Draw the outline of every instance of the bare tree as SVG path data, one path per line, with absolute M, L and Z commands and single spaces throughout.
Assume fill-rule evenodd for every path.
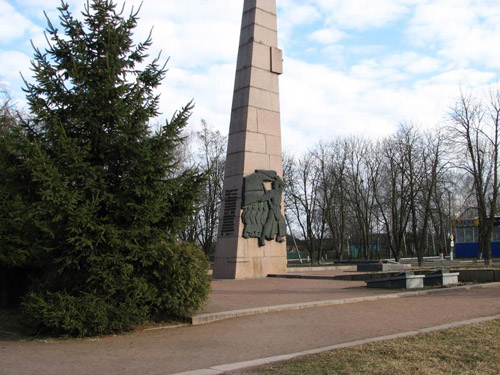
M 340 138 L 331 142 L 319 144 L 316 154 L 320 167 L 320 182 L 322 198 L 322 204 L 323 216 L 326 223 L 336 257 L 337 259 L 341 260 L 343 255 L 344 249 L 347 249 L 347 240 L 349 236 L 347 225 L 348 208 L 347 199 L 347 188 L 345 183 L 346 175 L 346 160 L 347 154 L 346 149 L 345 140 Z
M 365 139 L 352 137 L 345 140 L 346 154 L 346 173 L 344 182 L 347 200 L 351 211 L 355 220 L 358 236 L 358 242 L 361 252 L 362 257 L 367 259 L 372 257 L 371 252 L 372 235 L 374 227 L 376 201 L 375 201 L 373 185 L 377 180 L 379 171 L 374 152 L 373 143 Z
M 380 178 L 372 184 L 379 214 L 379 220 L 389 237 L 389 247 L 394 258 L 398 261 L 406 248 L 406 241 L 405 237 L 409 219 L 409 208 L 408 197 L 409 191 L 407 177 L 405 173 L 406 166 L 401 145 L 401 136 L 397 134 L 384 139 L 378 146 L 381 157 L 380 164 L 381 169 L 380 174 Z
M 307 249 L 310 254 L 313 263 L 320 263 L 324 237 L 326 232 L 326 223 L 323 216 L 324 212 L 321 208 L 320 173 L 317 162 L 318 160 L 312 152 L 309 152 L 297 159 L 293 158 L 289 158 L 288 175 L 286 181 L 287 213 L 293 223 L 299 228 L 302 238 L 306 241 Z
M 429 243 L 429 234 L 432 224 L 433 206 L 435 194 L 438 183 L 442 181 L 442 175 L 444 174 L 446 165 L 443 162 L 443 156 L 442 137 L 440 131 L 434 132 L 422 133 L 416 129 L 414 125 L 404 124 L 400 130 L 402 136 L 403 156 L 405 159 L 406 170 L 409 192 L 408 196 L 411 226 L 412 242 L 411 240 L 412 252 L 417 256 L 419 265 L 422 266 L 424 262 L 424 255 L 428 253 Z
M 203 249 L 206 254 L 209 255 L 216 241 L 219 221 L 219 213 L 222 196 L 225 163 L 226 147 L 226 137 L 222 136 L 219 131 L 214 130 L 207 124 L 205 120 L 202 120 L 202 129 L 196 133 L 192 141 L 197 151 L 189 157 L 191 164 L 195 164 L 205 175 L 205 182 L 198 206 L 198 210 L 192 218 L 191 223 L 186 229 L 184 233 L 184 240 L 198 243 Z
M 464 204 L 470 195 L 461 185 L 461 181 L 463 176 L 454 169 L 450 167 L 448 162 L 445 159 L 442 164 L 447 166 L 442 171 L 435 186 L 435 190 L 433 194 L 433 213 L 431 217 L 433 229 L 433 238 L 438 253 L 449 254 L 451 249 L 448 235 L 452 233 L 451 226 L 451 222 L 454 218 L 458 218 Z M 445 150 L 444 153 L 445 154 L 450 150 Z
M 498 90 L 491 93 L 487 103 L 471 94 L 462 93 L 451 114 L 450 136 L 455 144 L 458 155 L 466 155 L 457 166 L 471 176 L 473 180 L 473 189 L 475 196 L 480 223 L 479 236 L 479 254 L 483 253 L 486 264 L 491 265 L 492 259 L 491 240 L 498 199 L 499 190 L 498 169 L 500 121 L 500 94 Z

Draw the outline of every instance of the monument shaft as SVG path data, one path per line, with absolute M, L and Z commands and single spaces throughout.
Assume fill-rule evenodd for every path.
M 280 119 L 279 86 L 279 76 L 282 72 L 282 52 L 278 48 L 276 6 L 276 0 L 244 0 L 244 4 L 237 64 L 227 154 L 224 187 L 214 267 L 214 279 L 237 279 L 263 277 L 271 273 L 282 273 L 286 271 L 286 246 L 280 234 L 276 236 L 277 240 L 265 241 L 263 232 L 261 239 L 243 237 L 244 225 L 242 218 L 242 201 L 244 194 L 244 178 L 257 172 L 265 176 L 275 176 L 273 186 L 283 177 Z M 265 201 L 272 191 L 270 179 L 262 178 L 262 202 L 254 203 L 255 209 L 247 209 L 246 216 L 252 219 L 259 216 L 258 207 L 266 206 L 266 215 L 275 215 L 267 220 L 267 228 L 278 228 L 270 222 L 281 215 L 276 215 L 276 206 L 283 213 L 282 197 L 280 207 Z

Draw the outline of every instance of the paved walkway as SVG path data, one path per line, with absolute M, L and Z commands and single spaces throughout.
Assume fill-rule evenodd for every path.
M 206 306 L 199 314 L 268 306 L 297 303 L 378 295 L 396 293 L 392 290 L 365 289 L 366 283 L 361 281 L 321 280 L 314 280 L 275 278 L 268 278 L 264 279 L 242 280 L 221 280 L 212 282 L 212 293 Z M 338 272 L 322 272 L 314 274 L 327 275 L 341 274 Z
M 401 298 L 266 314 L 226 320 L 210 324 L 136 333 L 90 340 L 31 342 L 0 341 L 0 375 L 78 374 L 118 374 L 165 375 L 269 357 L 292 353 L 360 340 L 418 330 L 442 324 L 500 314 L 500 285 L 483 288 L 450 290 L 417 297 Z M 295 283 L 299 290 L 295 293 L 286 286 L 275 296 L 272 289 L 266 292 L 267 284 L 257 280 L 242 282 L 223 282 L 214 286 L 215 294 L 207 309 L 223 306 L 221 301 L 226 299 L 231 309 L 234 302 L 229 296 L 244 302 L 246 293 L 249 297 L 248 306 L 263 300 L 270 302 L 316 297 L 318 292 L 313 288 L 323 285 L 323 293 L 337 293 L 326 284 L 315 284 L 318 280 L 283 280 Z M 347 294 L 361 292 L 356 289 L 348 289 Z

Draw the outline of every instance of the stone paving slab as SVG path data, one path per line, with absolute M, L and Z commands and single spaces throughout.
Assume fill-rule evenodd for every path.
M 399 298 L 290 311 L 286 311 L 226 320 L 207 325 L 179 327 L 175 329 L 141 332 L 128 335 L 109 336 L 96 339 L 23 342 L 0 341 L 0 375 L 38 375 L 42 374 L 59 375 L 165 375 L 211 368 L 231 364 L 296 353 L 374 338 L 422 330 L 441 325 L 500 314 L 500 286 L 492 285 L 482 288 L 445 290 L 413 298 Z
M 372 301 L 385 300 L 398 298 L 415 297 L 447 291 L 456 290 L 467 290 L 481 288 L 500 287 L 500 283 L 491 283 L 487 284 L 483 284 L 449 287 L 445 289 L 442 288 L 410 291 L 393 290 L 395 293 L 383 293 L 376 295 L 365 296 L 306 302 L 261 307 L 218 312 L 197 314 L 188 318 L 192 325 L 201 325 L 223 320 L 270 313 L 321 307 L 348 304 Z
M 207 304 L 200 314 L 204 314 L 220 312 L 280 305 L 332 300 L 348 298 L 390 294 L 396 292 L 388 290 L 367 290 L 364 281 L 322 280 L 267 278 L 263 279 L 237 280 L 218 280 L 212 281 L 212 291 Z
M 393 290 L 367 290 L 365 281 L 337 280 L 331 280 L 335 276 L 361 274 L 355 271 L 355 266 L 341 266 L 339 267 L 326 267 L 316 268 L 306 267 L 298 269 L 288 268 L 287 275 L 293 278 L 271 278 L 239 280 L 212 280 L 212 292 L 206 305 L 198 314 L 211 314 L 219 312 L 260 308 L 271 306 L 334 300 L 349 298 L 391 294 L 398 292 Z

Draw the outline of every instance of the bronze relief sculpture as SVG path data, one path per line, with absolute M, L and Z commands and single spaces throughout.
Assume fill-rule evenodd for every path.
M 244 178 L 243 198 L 242 207 L 243 209 L 242 220 L 244 224 L 243 238 L 258 238 L 259 246 L 265 246 L 265 240 L 283 242 L 286 231 L 285 220 L 281 212 L 281 204 L 284 187 L 284 181 L 279 177 L 275 171 L 265 170 L 256 170 L 256 172 Z M 265 186 L 270 184 L 271 190 Z

